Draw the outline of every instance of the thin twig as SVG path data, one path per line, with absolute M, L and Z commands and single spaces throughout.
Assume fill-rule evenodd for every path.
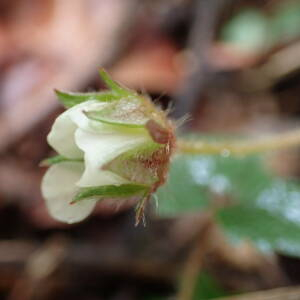
M 280 285 L 288 284 L 288 282 L 275 261 L 271 256 L 261 253 L 250 243 L 242 245 L 238 247 L 230 242 L 221 228 L 215 223 L 213 215 L 208 213 L 203 218 L 203 223 L 196 237 L 195 243 L 188 256 L 181 275 L 181 280 L 178 294 L 176 300 L 190 300 L 194 299 L 195 287 L 196 289 L 198 275 L 209 266 L 208 261 L 213 258 L 215 262 L 221 266 L 231 266 L 232 270 L 236 270 L 242 274 L 252 274 L 252 276 L 259 276 L 266 285 L 261 287 L 269 286 L 269 288 Z M 285 300 L 290 298 L 281 298 Z M 246 300 L 247 298 L 242 298 Z
M 221 11 L 225 3 L 225 0 L 213 0 L 207 1 L 199 0 L 195 0 L 195 8 L 194 6 L 195 13 L 188 39 L 187 46 L 188 50 L 193 58 L 188 64 L 188 74 L 183 85 L 175 95 L 175 107 L 173 113 L 172 112 L 174 118 L 179 118 L 191 112 L 195 105 L 195 102 L 198 98 L 210 77 L 212 70 L 211 66 L 209 65 L 207 56 L 212 42 L 214 38 L 217 22 Z
M 215 225 L 210 215 L 209 215 L 207 219 L 205 224 L 204 224 L 199 232 L 196 242 L 190 253 L 184 266 L 182 277 L 177 298 L 179 300 L 192 300 L 194 292 L 197 281 L 197 276 L 200 272 L 202 268 L 205 257 L 207 253 L 211 247 L 211 233 Z

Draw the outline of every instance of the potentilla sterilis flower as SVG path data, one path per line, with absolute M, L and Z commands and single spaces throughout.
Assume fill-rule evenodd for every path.
M 163 111 L 155 106 L 147 96 L 143 96 L 123 87 L 112 80 L 105 71 L 101 70 L 100 75 L 110 89 L 99 93 L 67 93 L 56 91 L 59 99 L 68 109 L 55 120 L 47 139 L 49 144 L 60 154 L 43 162 L 50 166 L 42 181 L 42 193 L 45 199 L 49 212 L 55 219 L 69 223 L 79 222 L 90 214 L 98 201 L 114 200 L 117 206 L 123 201 L 132 201 L 136 203 L 136 224 L 140 221 L 143 215 L 144 204 L 156 190 L 166 180 L 170 158 L 175 145 L 174 128 Z

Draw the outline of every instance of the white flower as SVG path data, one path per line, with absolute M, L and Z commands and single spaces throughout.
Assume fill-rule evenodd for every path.
M 105 81 L 111 87 L 112 91 L 96 94 L 58 94 L 65 104 L 72 106 L 57 118 L 47 138 L 48 142 L 60 155 L 49 163 L 55 162 L 47 171 L 42 181 L 42 193 L 45 199 L 49 212 L 55 219 L 69 223 L 77 222 L 87 217 L 93 209 L 97 200 L 108 198 L 114 198 L 118 201 L 132 197 L 143 198 L 156 189 L 163 182 L 168 165 L 173 141 L 173 136 L 162 142 L 156 138 L 155 127 L 159 128 L 158 136 L 164 135 L 169 136 L 170 126 L 163 113 L 155 108 L 149 100 L 121 87 L 109 79 L 106 74 L 102 73 Z

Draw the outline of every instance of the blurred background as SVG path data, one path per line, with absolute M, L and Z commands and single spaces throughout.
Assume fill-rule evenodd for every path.
M 46 137 L 56 116 L 63 111 L 53 92 L 54 88 L 71 91 L 95 91 L 104 87 L 98 76 L 98 69 L 103 66 L 114 79 L 131 88 L 148 94 L 165 109 L 170 108 L 170 116 L 176 120 L 187 119 L 178 130 L 184 132 L 191 131 L 205 135 L 226 134 L 258 136 L 261 132 L 278 132 L 299 126 L 300 99 L 300 0 L 103 0 L 0 0 L 0 299 L 20 300 L 35 299 L 110 299 L 115 300 L 148 299 L 175 299 L 183 275 L 184 289 L 189 289 L 189 266 L 196 260 L 196 267 L 200 269 L 199 256 L 208 238 L 199 238 L 207 229 L 207 215 L 202 213 L 173 218 L 158 218 L 149 213 L 146 226 L 134 227 L 134 213 L 132 209 L 117 211 L 113 208 L 97 211 L 85 222 L 71 226 L 56 222 L 49 216 L 40 193 L 40 181 L 46 169 L 38 167 L 41 160 L 54 154 L 46 142 Z M 234 250 L 214 232 L 217 245 L 205 259 L 205 268 L 209 273 L 202 273 L 196 297 L 183 296 L 177 299 L 210 299 L 230 293 L 247 292 L 300 284 L 300 260 L 280 253 L 270 259 L 247 243 Z M 273 173 L 283 177 L 299 178 L 300 172 L 300 153 L 298 148 L 271 157 L 268 162 Z M 226 197 L 215 197 L 215 201 L 226 202 Z M 263 296 L 255 299 L 270 299 Z

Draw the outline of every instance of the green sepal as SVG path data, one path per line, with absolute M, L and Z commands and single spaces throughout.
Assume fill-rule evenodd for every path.
M 118 198 L 123 198 L 138 195 L 144 195 L 148 192 L 150 188 L 148 185 L 140 184 L 123 184 L 121 185 L 108 185 L 91 187 L 83 188 L 76 194 L 71 203 L 72 204 L 87 198 L 95 197 Z
M 122 97 L 131 96 L 137 94 L 135 92 L 126 88 L 122 86 L 111 78 L 107 72 L 103 69 L 100 69 L 99 71 L 99 75 L 106 85 L 108 87 L 115 93 Z
M 118 100 L 120 99 L 120 96 L 110 91 L 100 92 L 81 93 L 65 92 L 57 90 L 55 90 L 55 92 L 60 102 L 67 108 L 69 108 L 86 101 L 91 100 L 96 100 L 102 102 L 108 102 Z
M 145 161 L 151 158 L 152 154 L 159 149 L 162 145 L 150 141 L 135 147 L 121 154 L 111 161 L 103 166 L 102 168 L 110 171 L 131 182 L 136 180 L 136 176 L 138 173 L 138 182 L 141 182 L 146 185 L 152 186 L 158 181 L 158 177 L 157 173 L 159 173 L 158 166 L 153 166 L 149 168 L 144 164 L 140 162 Z
M 86 101 L 91 100 L 96 100 L 102 102 L 108 102 L 112 101 L 119 100 L 124 97 L 135 96 L 136 94 L 135 92 L 123 87 L 112 79 L 104 69 L 100 69 L 99 73 L 102 79 L 105 83 L 111 90 L 102 92 L 77 93 L 71 92 L 65 92 L 58 90 L 54 90 L 60 102 L 67 108 L 69 108 Z
M 45 159 L 40 162 L 40 166 L 44 167 L 45 166 L 50 166 L 58 163 L 65 162 L 83 162 L 83 159 L 73 159 L 67 158 L 61 155 L 59 155 Z
M 117 120 L 116 118 L 108 117 L 110 116 L 105 116 L 105 110 L 101 110 L 103 111 L 84 111 L 84 113 L 89 119 L 107 124 L 111 125 L 122 126 L 130 128 L 143 128 L 148 120 L 148 119 L 145 118 L 145 119 L 133 122 L 134 121 Z

